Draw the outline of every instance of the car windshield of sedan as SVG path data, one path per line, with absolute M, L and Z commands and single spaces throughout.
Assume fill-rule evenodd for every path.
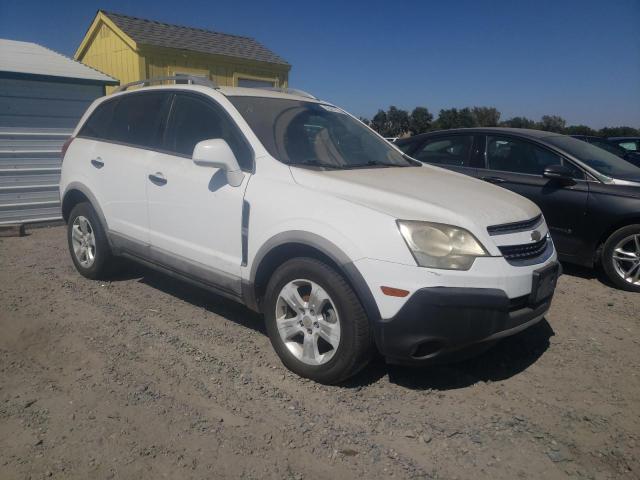
M 335 169 L 418 166 L 418 163 L 406 157 L 388 142 L 379 137 L 358 121 L 338 108 L 327 104 L 288 99 L 245 96 L 231 96 L 227 97 L 238 110 L 271 155 L 279 161 L 291 165 L 317 167 L 325 169 Z
M 543 138 L 545 141 L 565 151 L 574 156 L 585 164 L 602 174 L 612 178 L 636 178 L 640 177 L 640 169 L 631 163 L 601 148 L 578 139 L 562 135 L 556 135 Z

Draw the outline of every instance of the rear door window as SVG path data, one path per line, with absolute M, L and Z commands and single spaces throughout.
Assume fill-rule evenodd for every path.
M 117 142 L 145 148 L 159 148 L 164 124 L 166 110 L 171 94 L 166 92 L 134 93 L 121 97 L 115 109 L 108 134 L 108 139 Z
M 168 123 L 164 141 L 163 149 L 172 152 L 185 156 L 191 157 L 197 143 L 204 140 L 215 139 L 224 139 L 229 145 L 242 169 L 252 170 L 253 154 L 243 135 L 225 111 L 219 106 L 201 96 L 178 93 L 175 98 Z
M 412 155 L 413 158 L 428 163 L 443 165 L 466 166 L 473 143 L 473 135 L 453 135 L 434 138 L 428 140 L 419 147 Z

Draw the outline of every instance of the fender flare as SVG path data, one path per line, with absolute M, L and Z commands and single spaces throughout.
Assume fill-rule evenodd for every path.
M 113 247 L 109 233 L 108 224 L 99 203 L 96 198 L 88 187 L 82 183 L 77 181 L 75 181 L 68 184 L 65 189 L 63 194 L 61 196 L 61 209 L 64 213 L 65 202 L 71 192 L 76 191 L 80 192 L 87 198 L 94 209 L 103 228 L 106 234 L 110 247 Z
M 298 231 L 297 230 L 278 233 L 265 242 L 258 250 L 253 259 L 247 283 L 243 289 L 243 295 L 248 306 L 254 310 L 258 310 L 257 299 L 255 284 L 257 273 L 261 264 L 271 251 L 282 245 L 293 243 L 310 247 L 319 251 L 335 263 L 355 291 L 371 323 L 377 323 L 381 317 L 377 304 L 371 291 L 364 278 L 351 259 L 337 246 L 329 240 L 319 235 L 305 231 Z
M 85 185 L 80 182 L 75 181 L 70 183 L 66 186 L 65 190 L 61 197 L 61 208 L 64 208 L 64 204 L 69 194 L 73 191 L 78 191 L 84 195 L 90 202 L 92 206 L 95 210 L 102 224 L 105 229 L 108 227 L 104 214 L 96 198 L 90 190 Z

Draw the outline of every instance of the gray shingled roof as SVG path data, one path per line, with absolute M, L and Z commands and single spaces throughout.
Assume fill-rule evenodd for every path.
M 228 56 L 285 65 L 290 65 L 286 61 L 252 38 L 189 27 L 168 24 L 105 11 L 101 11 L 111 20 L 126 34 L 139 44 L 188 50 L 196 52 Z

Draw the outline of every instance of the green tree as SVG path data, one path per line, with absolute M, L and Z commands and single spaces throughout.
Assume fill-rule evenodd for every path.
M 407 133 L 409 130 L 409 125 L 410 121 L 408 112 L 391 105 L 386 114 L 388 122 L 388 128 L 385 136 L 392 137 L 397 137 Z
M 464 108 L 459 110 L 455 108 L 445 109 L 440 110 L 438 118 L 435 123 L 436 128 L 441 129 L 463 128 L 467 128 L 475 126 L 475 119 L 472 112 L 469 108 Z
M 458 111 L 458 124 L 457 128 L 470 128 L 478 126 L 476 123 L 476 119 L 471 109 L 466 107 Z
M 370 127 L 382 135 L 387 136 L 386 132 L 388 120 L 387 121 L 387 116 L 385 110 L 379 109 L 372 119 L 371 124 L 370 122 Z
M 532 129 L 536 127 L 536 121 L 532 120 L 525 117 L 516 116 L 506 120 L 500 123 L 500 126 L 504 127 L 517 128 L 525 128 Z
M 432 126 L 433 116 L 426 107 L 416 107 L 412 112 L 410 116 L 409 128 L 413 135 L 424 133 L 430 130 Z
M 458 124 L 459 114 L 457 108 L 452 108 L 450 109 L 441 109 L 439 113 L 438 117 L 435 123 L 437 129 L 446 129 L 457 128 Z
M 585 135 L 592 136 L 597 135 L 597 131 L 585 125 L 571 125 L 566 128 L 564 133 L 568 135 Z
M 537 128 L 541 130 L 558 133 L 563 133 L 565 129 L 566 125 L 566 121 L 562 117 L 554 115 L 545 115 L 541 117 L 541 121 L 537 124 Z
M 617 127 L 605 127 L 601 129 L 597 132 L 602 136 L 607 137 L 613 137 L 636 136 L 640 136 L 640 130 L 632 127 L 626 126 L 621 126 Z
M 360 116 L 359 119 L 361 122 L 368 126 L 370 126 L 371 123 L 370 120 L 365 117 Z
M 491 127 L 498 126 L 500 119 L 501 114 L 496 108 L 492 107 L 473 107 L 471 111 L 474 118 L 474 125 L 480 127 Z

